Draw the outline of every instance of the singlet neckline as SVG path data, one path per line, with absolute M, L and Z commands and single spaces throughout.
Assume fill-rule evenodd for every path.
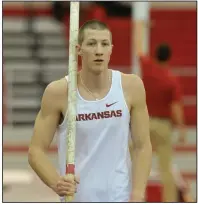
M 79 91 L 78 86 L 77 89 L 77 93 L 80 99 L 83 101 L 91 103 L 97 103 L 105 100 L 110 94 L 112 92 L 114 80 L 115 75 L 115 71 L 111 70 L 112 73 L 111 78 L 111 86 L 109 90 L 105 96 L 101 99 L 97 100 L 87 100 L 82 97 Z

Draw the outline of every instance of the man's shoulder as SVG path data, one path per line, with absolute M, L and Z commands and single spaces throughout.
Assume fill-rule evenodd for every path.
M 133 87 L 142 86 L 143 84 L 142 80 L 138 75 L 134 74 L 126 74 L 122 73 L 122 77 L 125 84 L 126 82 L 126 85 L 131 87 L 131 86 Z
M 132 74 L 122 74 L 123 80 L 122 85 L 123 83 L 123 88 L 124 92 L 132 99 L 130 100 L 134 101 L 139 98 L 142 94 L 144 95 L 145 90 L 144 85 L 142 80 L 138 75 Z
M 47 85 L 47 86 L 44 92 L 44 95 L 51 98 L 55 100 L 64 95 L 67 93 L 67 80 L 65 78 L 61 78 L 61 79 L 54 81 L 53 81 Z
M 138 75 L 132 74 L 122 74 L 123 80 L 122 85 L 123 83 L 123 88 L 124 92 L 128 95 L 126 95 L 128 99 L 130 104 L 134 107 L 136 106 L 136 104 L 140 103 L 140 102 L 145 100 L 145 90 L 144 85 L 142 80 Z

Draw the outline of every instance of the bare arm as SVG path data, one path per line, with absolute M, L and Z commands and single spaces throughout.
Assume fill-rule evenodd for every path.
M 182 89 L 181 84 L 179 80 L 180 79 L 175 76 L 173 77 L 172 86 L 172 105 L 171 103 L 172 116 L 178 127 L 179 129 L 180 127 L 183 128 L 184 126 L 184 114 L 182 98 L 183 92 L 182 94 Z
M 146 56 L 144 55 L 149 55 L 148 51 L 144 49 L 145 38 L 147 38 L 145 31 L 148 29 L 149 29 L 154 26 L 154 22 L 149 22 L 144 19 L 139 19 L 134 21 L 134 48 L 135 54 L 137 57 Z
M 171 109 L 172 113 L 172 118 L 176 124 L 177 127 L 179 131 L 179 142 L 185 142 L 186 136 L 186 131 L 184 115 L 184 111 L 182 99 L 182 88 L 181 88 L 179 80 L 175 77 L 173 82 L 172 99 Z
M 179 129 L 183 129 L 185 125 L 184 120 L 184 115 L 183 106 L 181 102 L 173 102 L 171 105 L 172 112 L 173 118 L 177 125 Z
M 40 178 L 47 186 L 51 187 L 56 184 L 59 179 L 59 175 L 54 167 L 49 160 L 46 153 L 52 141 L 58 125 L 59 121 L 60 112 L 61 112 L 57 95 L 57 82 L 52 82 L 46 89 L 43 96 L 41 104 L 41 108 L 38 114 L 35 122 L 33 134 L 29 148 L 28 158 L 29 162 L 30 165 Z
M 172 103 L 171 106 L 172 113 L 172 117 L 175 122 L 179 132 L 179 135 L 178 142 L 183 143 L 185 143 L 187 135 L 186 130 L 185 122 L 184 117 L 184 113 L 183 106 L 181 102 L 176 102 L 176 101 Z
M 144 55 L 147 53 L 144 53 L 143 48 L 143 41 L 144 37 L 143 33 L 144 33 L 145 24 L 144 20 L 136 20 L 134 23 L 134 41 L 135 51 L 135 55 L 139 57 Z
M 141 201 L 144 197 L 146 187 L 148 178 L 150 173 L 152 160 L 152 149 L 150 140 L 149 127 L 149 117 L 146 104 L 146 99 L 144 86 L 140 78 L 136 76 L 132 76 L 134 77 L 130 80 L 133 80 L 133 87 L 130 87 L 135 90 L 134 94 L 131 96 L 133 96 L 133 100 L 131 114 L 131 128 L 133 144 L 133 150 L 132 156 L 133 154 L 132 175 L 132 201 Z

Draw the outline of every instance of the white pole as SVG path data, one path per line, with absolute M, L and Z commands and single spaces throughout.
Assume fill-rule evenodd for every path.
M 69 47 L 69 71 L 68 92 L 68 101 L 67 122 L 67 145 L 66 143 L 67 148 L 66 159 L 66 175 L 73 180 L 74 180 L 75 158 L 75 149 L 76 127 L 76 103 L 77 97 L 76 99 L 77 79 L 77 73 L 78 59 L 76 50 L 76 46 L 78 43 L 79 21 L 79 16 L 80 2 L 70 2 L 70 26 Z M 72 202 L 74 198 L 74 196 L 66 196 L 65 199 L 66 202 Z
M 131 14 L 131 19 L 133 26 L 136 21 L 142 21 L 142 20 L 148 25 L 149 25 L 149 23 L 150 17 L 149 19 L 150 13 L 150 7 L 149 2 L 133 2 L 131 3 L 133 14 L 132 16 Z M 132 60 L 133 60 L 131 71 L 132 72 L 135 74 L 136 74 L 141 77 L 141 70 L 140 68 L 138 56 L 135 55 L 134 46 L 132 48 L 133 50 Z M 148 53 L 149 49 L 149 41 L 150 37 L 149 33 L 150 26 L 146 26 L 145 25 L 143 44 L 144 44 L 143 51 L 146 55 Z M 134 25 L 132 29 L 133 36 L 132 40 L 134 41 Z M 134 43 L 132 44 L 134 45 Z

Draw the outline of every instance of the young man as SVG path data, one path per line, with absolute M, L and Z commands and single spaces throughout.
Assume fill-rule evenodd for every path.
M 155 58 L 153 59 L 146 54 L 143 50 L 144 27 L 147 26 L 145 22 L 141 20 L 135 22 L 136 30 L 135 36 L 136 48 L 136 55 L 139 56 L 142 75 L 142 79 L 144 83 L 146 94 L 148 110 L 150 117 L 150 133 L 152 145 L 159 157 L 159 167 L 161 174 L 161 179 L 164 186 L 163 195 L 163 202 L 176 202 L 177 200 L 176 188 L 173 177 L 171 172 L 172 154 L 172 144 L 171 140 L 172 130 L 172 118 L 175 121 L 180 134 L 179 139 L 180 143 L 185 141 L 185 129 L 183 112 L 181 88 L 179 83 L 177 79 L 170 71 L 169 60 L 171 56 L 171 49 L 167 44 L 163 44 L 159 45 L 156 49 Z
M 77 51 L 82 60 L 82 69 L 77 75 L 77 112 L 76 121 L 77 125 L 76 146 L 75 171 L 80 180 L 70 181 L 65 176 L 66 156 L 66 145 L 67 103 L 68 98 L 67 93 L 68 77 L 63 78 L 48 85 L 44 93 L 40 110 L 35 122 L 34 132 L 29 150 L 29 163 L 44 183 L 54 190 L 64 201 L 64 195 L 70 195 L 75 193 L 75 202 L 118 202 L 139 201 L 143 201 L 147 180 L 150 172 L 152 152 L 149 133 L 149 119 L 147 110 L 144 86 L 140 78 L 134 75 L 128 75 L 108 69 L 108 65 L 112 51 L 112 35 L 108 27 L 103 23 L 96 20 L 92 20 L 84 24 L 79 31 L 79 45 L 77 45 Z M 45 153 L 49 146 L 54 136 L 57 129 L 58 131 L 58 141 L 59 167 L 60 173 L 57 172 L 55 168 L 49 161 Z M 132 168 L 131 167 L 128 143 L 129 136 L 132 137 L 134 146 L 134 156 Z

